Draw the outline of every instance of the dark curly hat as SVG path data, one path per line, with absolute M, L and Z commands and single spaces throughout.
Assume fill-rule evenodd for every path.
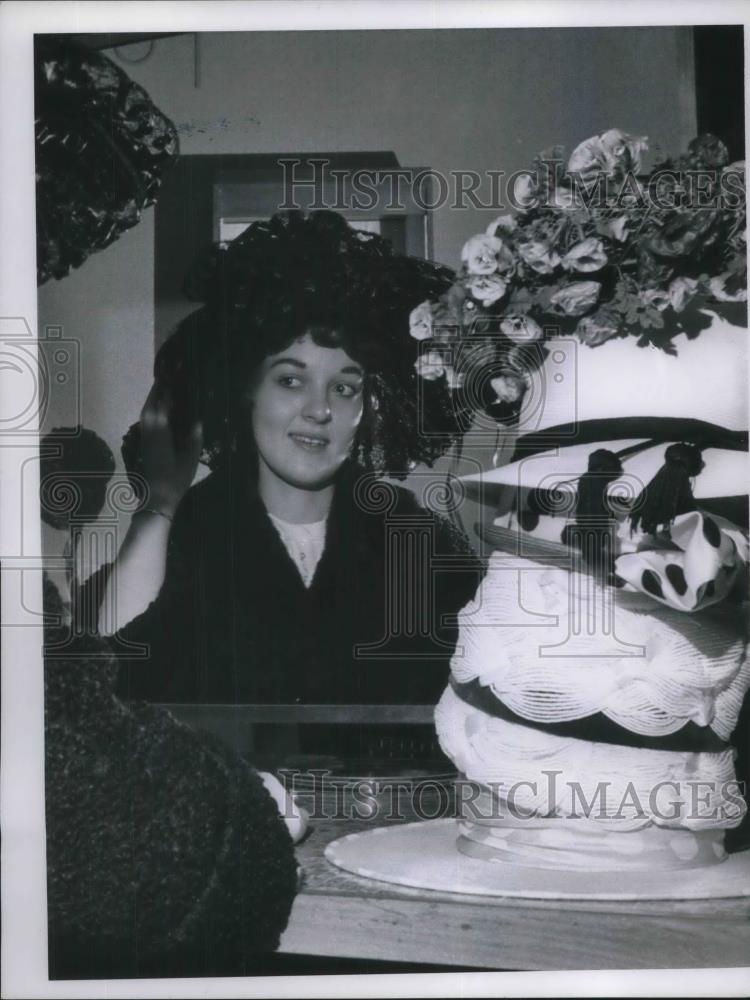
M 429 384 L 415 375 L 418 344 L 409 334 L 409 314 L 421 301 L 443 293 L 455 279 L 452 270 L 424 260 L 397 254 L 383 237 L 354 230 L 337 212 L 323 211 L 306 214 L 299 212 L 280 214 L 251 226 L 226 248 L 216 248 L 196 265 L 185 284 L 188 296 L 204 305 L 184 321 L 156 355 L 155 376 L 172 387 L 176 402 L 177 431 L 197 416 L 203 421 L 206 459 L 213 468 L 231 451 L 237 409 L 251 374 L 266 356 L 279 352 L 308 331 L 320 345 L 341 347 L 365 368 L 365 411 L 354 453 L 360 468 L 403 476 L 418 462 L 432 463 L 466 427 L 443 383 Z
M 65 277 L 72 268 L 77 268 L 94 252 L 106 247 L 139 221 L 143 209 L 154 203 L 165 170 L 175 161 L 179 147 L 175 125 L 154 106 L 146 92 L 104 55 L 61 36 L 35 36 L 35 115 L 38 284 Z

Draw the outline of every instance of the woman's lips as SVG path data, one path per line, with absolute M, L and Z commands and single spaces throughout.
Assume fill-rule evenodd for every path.
M 297 445 L 309 451 L 316 452 L 322 451 L 329 443 L 329 439 L 321 436 L 308 434 L 296 433 L 290 433 L 289 436 Z

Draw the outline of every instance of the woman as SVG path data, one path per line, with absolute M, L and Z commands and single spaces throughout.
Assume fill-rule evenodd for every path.
M 205 305 L 179 327 L 157 357 L 155 384 L 141 416 L 140 470 L 148 486 L 148 500 L 134 519 L 114 565 L 108 569 L 99 627 L 116 638 L 123 693 L 152 700 L 245 703 L 435 703 L 444 685 L 457 631 L 449 619 L 471 598 L 482 572 L 463 535 L 446 519 L 422 509 L 410 491 L 375 481 L 384 473 L 403 477 L 418 461 L 431 462 L 460 432 L 460 414 L 454 413 L 444 383 L 416 383 L 416 342 L 409 337 L 408 316 L 417 303 L 449 286 L 451 273 L 426 262 L 397 256 L 380 237 L 354 231 L 334 212 L 280 216 L 252 227 L 215 259 L 203 281 Z M 214 469 L 205 480 L 191 487 L 201 453 Z

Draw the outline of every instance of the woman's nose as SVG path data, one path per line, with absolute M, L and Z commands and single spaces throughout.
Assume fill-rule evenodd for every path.
M 306 398 L 303 413 L 306 418 L 317 423 L 327 423 L 331 418 L 331 411 L 329 401 L 325 392 L 312 392 Z

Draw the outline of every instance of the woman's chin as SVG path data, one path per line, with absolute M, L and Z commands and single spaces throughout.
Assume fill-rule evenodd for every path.
M 283 487 L 305 491 L 319 491 L 330 487 L 334 484 L 339 473 L 349 457 L 349 452 L 336 449 L 335 454 L 330 447 L 318 452 L 295 446 L 280 449 L 274 455 L 268 457 L 268 451 L 259 450 L 261 480 L 269 478 L 269 484 L 276 480 L 276 488 Z M 272 462 L 267 458 L 272 456 Z
M 300 463 L 295 463 L 294 467 L 284 470 L 280 476 L 289 486 L 299 490 L 316 491 L 325 489 L 333 485 L 345 460 L 340 461 L 335 464 L 318 460 L 310 460 Z
M 298 476 L 293 479 L 288 480 L 289 484 L 297 489 L 314 492 L 323 490 L 329 488 L 334 485 L 339 468 L 334 469 L 315 475 L 310 475 Z

